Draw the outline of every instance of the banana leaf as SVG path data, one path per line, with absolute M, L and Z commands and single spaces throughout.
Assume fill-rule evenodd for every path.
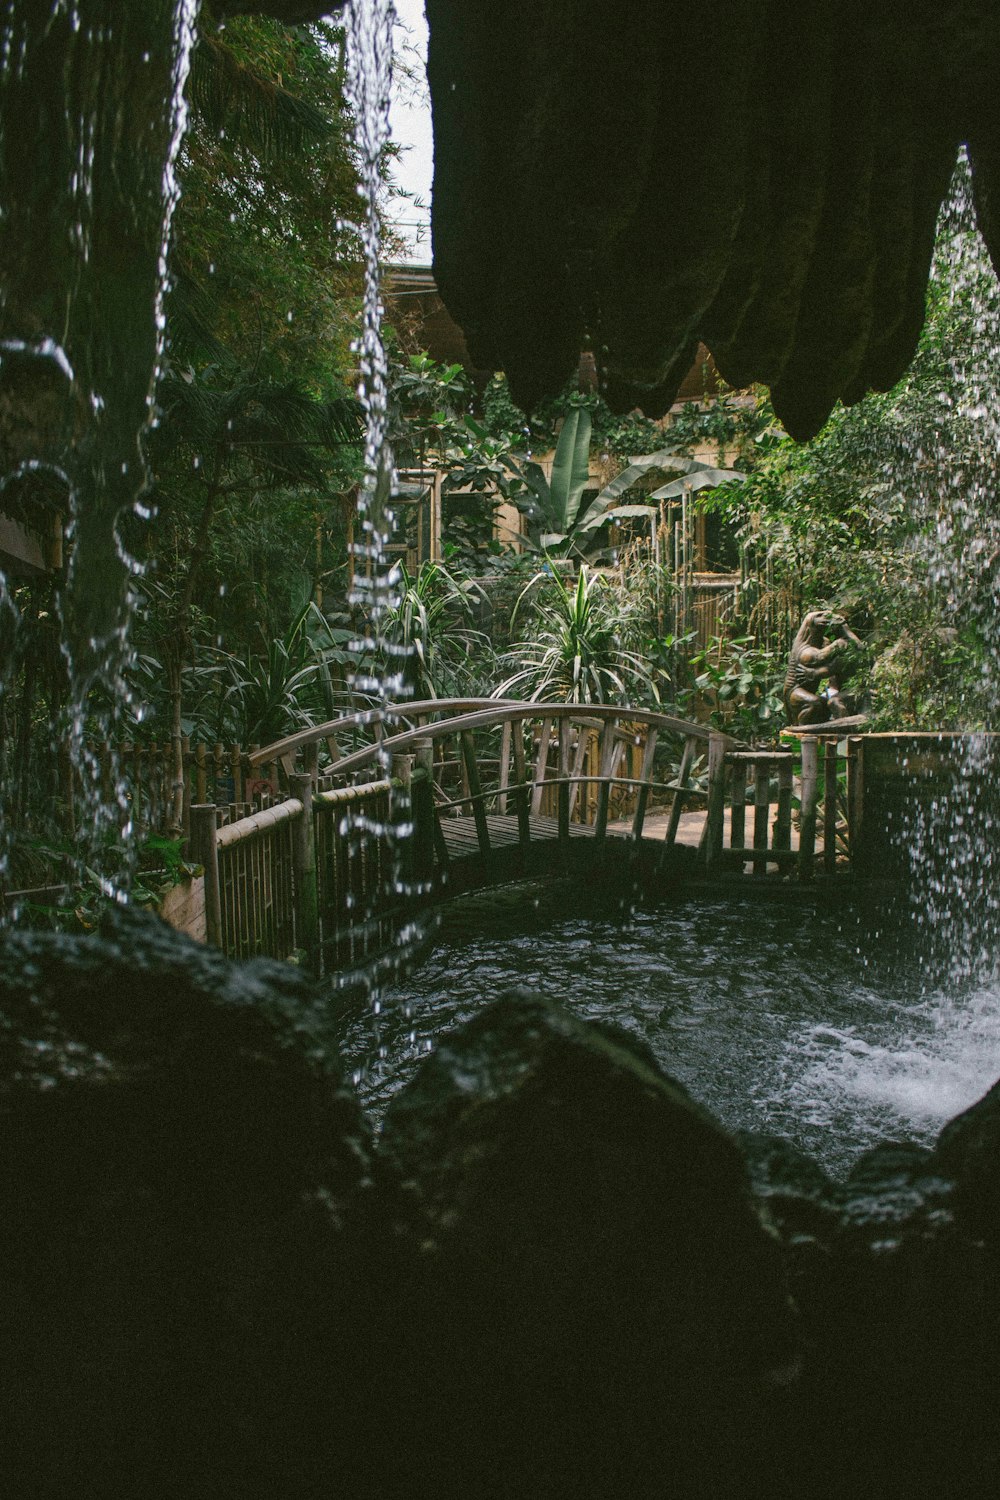
M 692 491 L 709 487 L 715 487 L 735 480 L 742 481 L 746 476 L 742 473 L 732 470 L 702 466 L 695 471 L 685 475 L 652 492 L 649 497 L 652 502 L 679 497 L 685 490 Z
M 589 411 L 581 407 L 571 407 L 566 416 L 557 442 L 549 487 L 551 506 L 551 521 L 554 527 L 565 533 L 573 529 L 577 520 L 582 496 L 589 480 L 589 455 L 591 431 L 591 419 Z

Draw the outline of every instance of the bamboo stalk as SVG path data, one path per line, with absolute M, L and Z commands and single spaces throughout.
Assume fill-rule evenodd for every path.
M 818 782 L 818 743 L 814 736 L 803 736 L 801 740 L 801 787 L 799 857 L 798 865 L 800 878 L 809 881 L 813 876 L 817 814 Z
M 762 759 L 755 762 L 754 771 L 754 828 L 753 841 L 755 856 L 752 867 L 754 875 L 766 875 L 767 857 L 760 858 L 761 851 L 766 856 L 768 845 L 770 806 L 770 760 Z

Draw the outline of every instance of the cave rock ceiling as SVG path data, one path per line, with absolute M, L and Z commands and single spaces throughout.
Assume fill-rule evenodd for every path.
M 635 0 L 611 7 L 604 1 L 426 0 L 435 145 L 433 240 L 436 283 L 478 366 L 506 370 L 514 396 L 525 406 L 562 387 L 586 346 L 595 352 L 606 396 L 614 409 L 664 413 L 702 340 L 730 384 L 767 383 L 786 429 L 802 439 L 817 432 L 834 405 L 895 384 L 911 360 L 920 333 L 936 220 L 962 142 L 968 145 L 980 224 L 995 263 L 1000 259 L 1000 122 L 995 85 L 1000 59 L 1000 7 L 995 0 L 738 0 Z

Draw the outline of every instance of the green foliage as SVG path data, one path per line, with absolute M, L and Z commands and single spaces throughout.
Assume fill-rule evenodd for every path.
M 440 562 L 427 561 L 413 579 L 402 566 L 397 602 L 384 621 L 383 633 L 388 644 L 403 649 L 405 690 L 416 699 L 444 696 L 469 696 L 470 689 L 482 686 L 481 678 L 490 679 L 493 656 L 488 637 L 474 626 L 473 606 L 482 592 L 472 580 L 461 577 Z
M 703 704 L 707 704 L 712 724 L 744 741 L 754 742 L 775 737 L 776 730 L 784 724 L 782 693 L 786 662 L 774 652 L 760 649 L 752 637 L 728 638 L 713 637 L 705 648 L 691 656 L 690 665 L 695 674 L 694 686 Z
M 659 700 L 656 685 L 641 652 L 641 640 L 635 619 L 623 605 L 625 601 L 606 579 L 581 565 L 574 584 L 567 585 L 556 571 L 542 572 L 526 589 L 521 598 L 531 598 L 531 635 L 512 647 L 503 660 L 517 669 L 496 689 L 496 696 L 519 696 L 535 701 L 636 704 Z
M 242 656 L 220 651 L 206 653 L 209 667 L 217 676 L 219 713 L 214 732 L 220 739 L 247 745 L 267 745 L 289 733 L 332 718 L 344 705 L 335 701 L 330 668 L 345 668 L 348 663 L 345 646 L 349 631 L 332 627 L 310 600 L 281 637 L 263 638 Z
M 193 61 L 190 89 L 191 116 L 178 168 L 181 193 L 175 218 L 171 262 L 174 285 L 167 308 L 174 359 L 218 359 L 220 349 L 241 370 L 282 378 L 292 375 L 306 388 L 348 367 L 361 277 L 360 245 L 349 224 L 356 213 L 356 171 L 347 123 L 340 32 L 329 24 L 289 27 L 267 18 L 240 16 L 213 33 L 204 26 Z
M 844 613 L 871 649 L 869 672 L 850 688 L 872 689 L 875 722 L 881 727 L 937 728 L 993 725 L 996 711 L 991 662 L 996 652 L 998 526 L 996 522 L 998 293 L 996 280 L 972 222 L 967 183 L 960 168 L 952 201 L 942 218 L 928 296 L 928 316 L 914 363 L 895 389 L 837 410 L 814 441 L 799 446 L 780 434 L 766 399 L 756 402 L 754 460 L 743 488 L 724 487 L 705 497 L 702 508 L 719 512 L 737 530 L 745 579 L 746 626 L 782 654 L 807 608 L 828 605 Z

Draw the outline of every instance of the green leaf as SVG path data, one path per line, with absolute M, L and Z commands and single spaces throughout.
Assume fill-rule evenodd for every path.
M 552 519 L 563 532 L 569 532 L 576 522 L 582 496 L 589 480 L 589 455 L 591 431 L 591 419 L 589 411 L 581 407 L 572 407 L 567 413 L 556 447 L 549 486 L 551 501 Z

